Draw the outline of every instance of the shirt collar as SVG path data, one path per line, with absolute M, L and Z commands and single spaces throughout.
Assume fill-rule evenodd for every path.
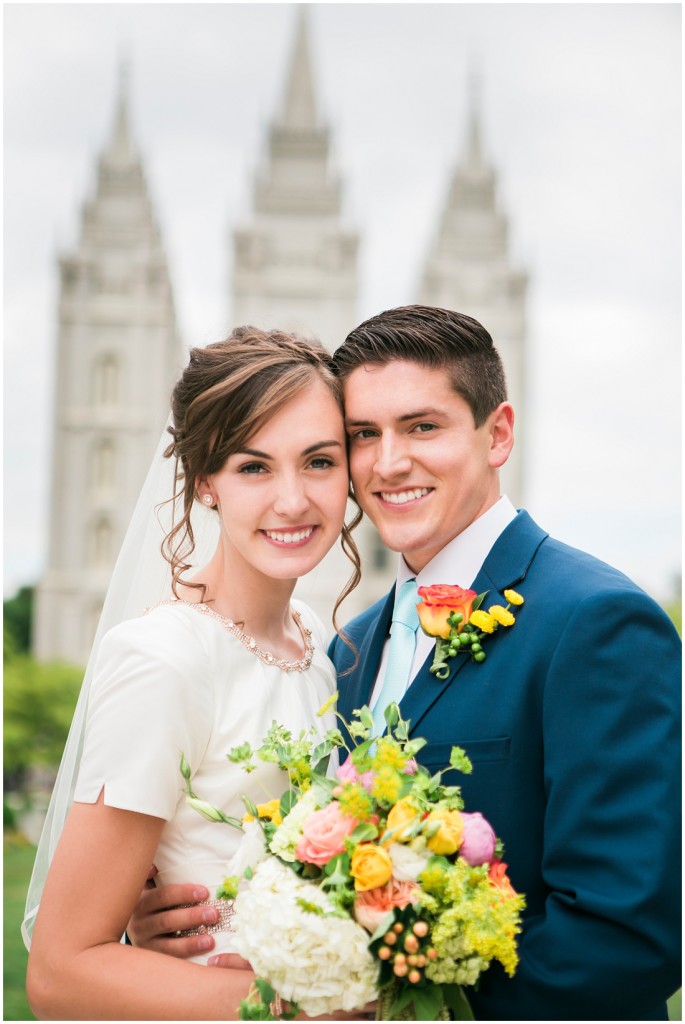
M 396 583 L 396 594 L 404 582 L 416 576 L 418 586 L 429 586 L 440 583 L 459 586 L 466 590 L 470 588 L 491 549 L 503 531 L 516 516 L 516 510 L 509 499 L 503 495 L 498 501 L 451 541 L 417 574 L 413 573 L 400 554 Z

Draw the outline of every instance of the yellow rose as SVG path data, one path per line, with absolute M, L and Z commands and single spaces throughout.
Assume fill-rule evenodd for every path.
M 392 872 L 392 862 L 388 853 L 383 847 L 369 843 L 360 843 L 351 857 L 350 873 L 355 880 L 355 890 L 360 891 L 367 891 L 385 885 L 390 879 Z
M 274 799 L 266 803 L 256 805 L 259 818 L 265 818 L 269 819 L 276 825 L 280 825 L 282 821 L 280 810 L 280 799 Z M 243 817 L 243 822 L 249 822 L 255 819 L 250 813 L 246 813 Z
M 438 808 L 429 814 L 425 822 L 426 827 L 438 825 L 437 829 L 427 839 L 427 846 L 434 853 L 440 855 L 449 855 L 455 853 L 461 845 L 463 836 L 463 820 L 461 814 L 458 810 L 451 810 L 444 808 Z
M 409 828 L 416 820 L 419 814 L 418 810 L 407 800 L 401 799 L 392 807 L 388 815 L 386 823 L 386 829 L 394 833 L 387 841 L 391 842 L 395 841 L 406 842 L 410 841 L 413 837 Z

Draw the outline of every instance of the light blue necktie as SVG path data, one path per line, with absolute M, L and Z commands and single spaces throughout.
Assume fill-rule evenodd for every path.
M 373 709 L 374 733 L 379 736 L 386 731 L 384 712 L 388 705 L 394 701 L 399 703 L 407 688 L 413 662 L 416 645 L 416 634 L 419 624 L 418 614 L 416 610 L 418 585 L 413 577 L 401 585 L 396 597 L 390 633 L 389 653 L 381 692 Z

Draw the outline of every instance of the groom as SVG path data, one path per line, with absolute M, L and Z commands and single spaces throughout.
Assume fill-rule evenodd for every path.
M 500 494 L 499 473 L 513 446 L 513 411 L 507 400 L 501 361 L 486 330 L 470 317 L 441 309 L 413 306 L 383 312 L 352 331 L 333 359 L 344 384 L 351 473 L 356 498 L 388 547 L 400 553 L 396 587 L 383 599 L 345 628 L 358 656 L 336 638 L 330 652 L 340 675 L 340 712 L 348 719 L 354 708 L 369 702 L 378 718 L 387 702 L 397 699 L 413 734 L 429 740 L 420 758 L 429 769 L 445 768 L 452 744 L 464 747 L 473 764 L 473 775 L 452 778 L 462 786 L 466 809 L 481 811 L 505 843 L 509 876 L 528 901 L 517 973 L 511 980 L 495 965 L 483 975 L 478 992 L 468 994 L 477 1019 L 512 1020 L 666 1019 L 665 999 L 679 986 L 680 772 L 680 652 L 677 633 L 655 603 L 618 571 L 553 539 Z M 513 587 L 524 599 L 512 627 L 499 629 L 482 642 L 487 658 L 479 664 L 463 653 L 451 659 L 446 680 L 431 675 L 433 641 L 416 628 L 414 587 L 445 583 L 487 593 L 484 606 L 507 603 L 502 591 Z M 398 660 L 391 625 L 399 601 L 410 610 L 399 613 L 415 636 Z M 168 931 L 170 904 L 191 901 L 161 889 L 150 895 Z M 155 940 L 165 951 L 200 939 Z M 140 914 L 141 935 L 155 931 L 152 915 Z M 191 927 L 190 923 L 173 918 L 173 928 Z

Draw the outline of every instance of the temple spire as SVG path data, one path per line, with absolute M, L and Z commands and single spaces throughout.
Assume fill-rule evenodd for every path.
M 485 154 L 482 142 L 481 78 L 472 68 L 468 83 L 467 116 L 463 131 L 464 147 L 451 181 L 436 232 L 424 268 L 419 301 L 427 305 L 459 310 L 482 321 L 495 339 L 505 366 L 510 397 L 517 411 L 517 423 L 521 422 L 525 409 L 526 361 L 526 273 L 516 265 L 510 254 L 507 218 L 498 201 L 496 172 Z M 524 478 L 523 447 L 518 444 L 503 472 L 504 488 L 515 504 L 522 504 Z
M 279 126 L 289 129 L 302 130 L 311 130 L 317 128 L 317 119 L 313 79 L 309 46 L 306 7 L 303 3 L 299 10 L 294 44 L 286 87 L 284 103 Z
M 469 80 L 469 112 L 464 166 L 473 173 L 485 170 L 485 165 L 482 143 L 481 110 L 481 104 L 482 84 L 480 76 L 476 69 L 472 68 Z
M 103 157 L 109 165 L 122 166 L 129 165 L 137 158 L 130 128 L 129 99 L 130 62 L 123 56 L 120 62 L 118 93 L 116 108 L 112 133 L 103 153 Z

